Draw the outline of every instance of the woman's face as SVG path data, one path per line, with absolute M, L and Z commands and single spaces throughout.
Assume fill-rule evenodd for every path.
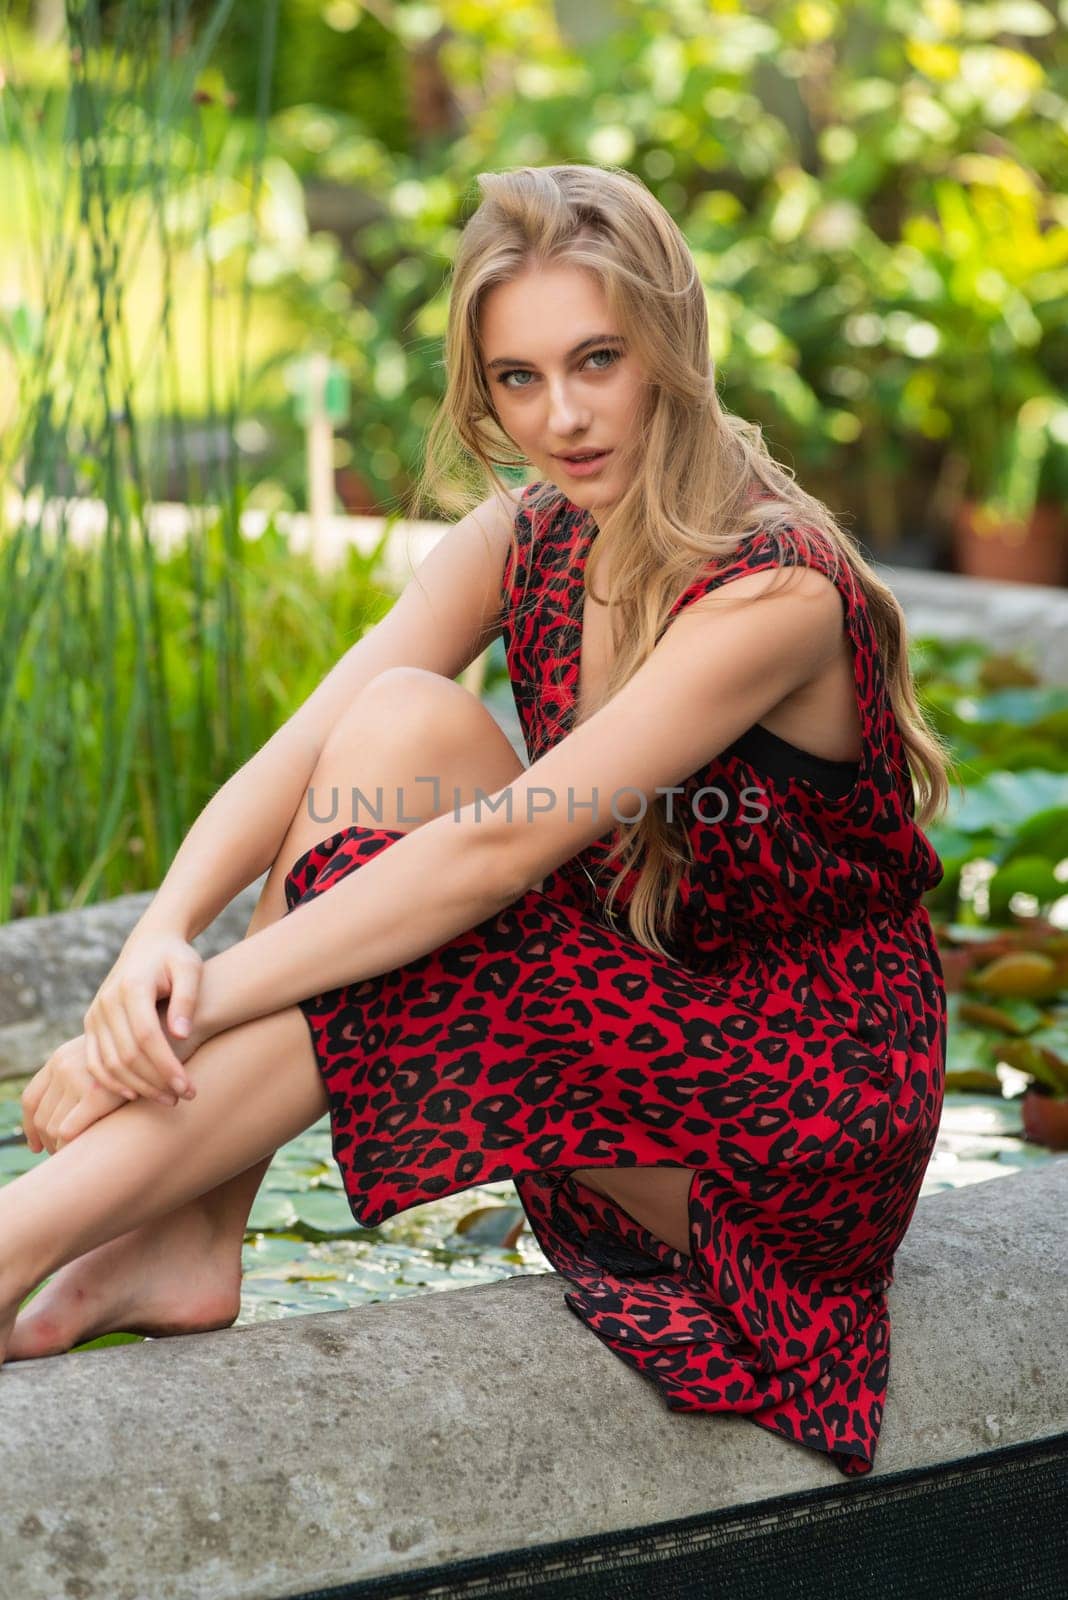
M 639 415 L 644 381 L 636 359 L 625 350 L 596 279 L 584 270 L 564 265 L 530 271 L 487 292 L 482 306 L 480 330 L 483 369 L 501 426 L 542 479 L 553 481 L 575 505 L 591 511 L 609 507 L 622 495 L 626 451 Z M 608 452 L 584 470 L 562 457 L 595 450 Z

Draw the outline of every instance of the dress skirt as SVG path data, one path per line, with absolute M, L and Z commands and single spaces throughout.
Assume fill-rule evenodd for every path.
M 890 1035 L 864 1040 L 865 1017 L 845 1015 L 836 998 L 848 989 L 848 971 L 789 943 L 761 955 L 776 967 L 776 990 L 760 985 L 758 968 L 707 976 L 657 955 L 591 912 L 564 875 L 556 873 L 494 915 L 403 966 L 301 1001 L 329 1104 L 332 1148 L 353 1216 L 362 1227 L 475 1185 L 512 1180 L 543 1255 L 568 1284 L 563 1302 L 615 1355 L 655 1384 L 668 1408 L 682 1412 L 735 1411 L 785 1438 L 826 1453 L 846 1476 L 870 1472 L 883 1411 L 889 1360 L 888 1290 L 895 1250 L 910 1221 L 934 1143 L 941 1101 L 934 1083 L 902 1069 Z M 645 1166 L 691 1168 L 687 1255 L 653 1235 L 619 1205 L 570 1176 L 575 1168 Z M 287 915 L 403 837 L 401 830 L 352 825 L 322 840 L 298 859 L 285 879 Z

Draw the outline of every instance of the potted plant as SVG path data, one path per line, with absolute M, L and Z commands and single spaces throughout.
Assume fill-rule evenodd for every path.
M 897 311 L 884 319 L 890 335 L 925 357 L 922 368 L 914 369 L 901 395 L 901 407 L 915 431 L 942 444 L 944 452 L 935 494 L 934 515 L 951 528 L 953 564 L 963 573 L 997 580 L 1061 583 L 1068 581 L 1068 523 L 1064 510 L 1068 473 L 1068 406 L 1064 405 L 1063 271 L 1068 258 L 1068 231 L 1057 199 L 1009 154 L 962 154 L 932 186 L 930 205 L 906 219 L 902 229 L 904 288 Z
M 1060 454 L 1068 443 L 1068 407 L 1043 394 L 1027 398 L 1005 431 L 1000 452 L 985 468 L 973 464 L 969 476 L 974 498 L 960 497 L 953 516 L 953 551 L 955 568 L 966 575 L 997 581 L 1017 581 L 1055 585 L 1068 583 L 1068 519 L 1063 496 L 1055 497 L 1052 486 L 1060 475 Z
M 1020 1070 L 1027 1071 L 1032 1080 L 1022 1096 L 1021 1109 L 1023 1128 L 1028 1139 L 1052 1149 L 1068 1150 L 1068 1060 L 1064 1055 L 1045 1050 L 1028 1040 L 1015 1042 L 1006 1057 L 1013 1066 L 1012 1056 L 1016 1056 Z
M 1068 988 L 1068 934 L 1049 930 L 1040 947 L 1019 946 L 999 954 L 969 976 L 966 986 L 973 997 L 963 1000 L 958 1009 L 962 1021 L 991 1031 L 989 1056 L 1025 1075 L 1028 1081 L 1020 1103 L 1024 1134 L 1032 1141 L 1054 1149 L 1068 1149 L 1068 1008 L 1058 1003 Z

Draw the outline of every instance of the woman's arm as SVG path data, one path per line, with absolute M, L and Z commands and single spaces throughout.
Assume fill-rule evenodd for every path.
M 504 506 L 495 494 L 454 525 L 425 558 L 388 614 L 341 657 L 316 689 L 278 731 L 213 796 L 189 830 L 155 896 L 125 943 L 148 931 L 176 932 L 189 941 L 206 928 L 237 892 L 273 864 L 302 801 L 327 736 L 363 687 L 381 672 L 398 665 L 419 666 L 452 679 L 460 673 L 498 633 L 501 584 L 515 507 L 521 490 L 509 490 Z
M 721 591 L 690 604 L 673 622 L 646 662 L 610 701 L 488 801 L 441 814 L 399 838 L 331 888 L 203 966 L 201 1025 L 211 1034 L 334 988 L 380 974 L 420 957 L 503 908 L 556 867 L 614 828 L 613 795 L 620 817 L 636 814 L 638 803 L 685 781 L 794 690 L 810 680 L 841 646 L 842 600 L 830 580 L 808 569 L 788 591 L 759 597 L 740 609 Z M 755 591 L 749 576 L 726 587 Z
M 149 1095 L 170 1105 L 178 1094 L 192 1094 L 175 1038 L 194 1043 L 201 1035 L 201 959 L 190 942 L 244 886 L 275 861 L 302 803 L 326 738 L 366 683 L 396 665 L 415 665 L 454 678 L 499 631 L 503 572 L 519 495 L 518 488 L 488 499 L 454 526 L 433 548 L 386 617 L 348 651 L 287 723 L 213 796 L 187 834 L 153 900 L 133 930 L 84 1016 L 87 1071 L 104 1089 L 132 1097 Z M 164 1031 L 159 1003 L 165 1002 L 174 1039 Z

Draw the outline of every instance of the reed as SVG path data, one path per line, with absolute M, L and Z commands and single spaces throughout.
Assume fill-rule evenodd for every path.
M 17 397 L 0 440 L 0 856 L 0 919 L 72 906 L 158 883 L 191 821 L 218 787 L 318 680 L 337 652 L 325 619 L 340 595 L 347 597 L 350 634 L 376 606 L 370 559 L 357 556 L 329 587 L 273 533 L 252 544 L 238 530 L 248 484 L 234 440 L 249 388 L 250 256 L 257 242 L 257 210 L 266 141 L 277 0 L 263 0 L 256 106 L 235 118 L 209 68 L 233 0 L 200 7 L 195 29 L 188 0 L 68 0 L 62 57 L 51 82 L 20 80 L 18 41 L 1 34 L 8 88 L 0 98 L 2 155 L 12 175 L 23 302 L 9 318 L 5 360 Z M 146 516 L 165 483 L 196 512 L 188 542 L 164 553 L 149 536 Z M 80 537 L 86 496 L 104 503 L 103 527 L 93 540 Z M 200 461 L 189 447 L 189 417 L 223 448 Z

